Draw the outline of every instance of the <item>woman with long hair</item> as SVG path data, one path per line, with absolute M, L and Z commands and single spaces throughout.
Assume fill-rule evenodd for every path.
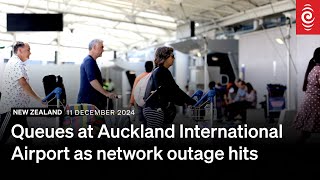
M 304 143 L 311 135 L 311 133 L 320 133 L 320 46 L 314 52 L 313 58 L 309 62 L 305 75 L 303 86 L 303 91 L 305 92 L 304 99 L 298 112 L 294 123 L 295 128 L 300 131 L 300 135 L 298 143 Z
M 253 87 L 251 83 L 247 82 L 246 84 L 247 90 L 246 94 L 245 101 L 248 102 L 248 105 L 245 107 L 250 108 L 256 108 L 257 102 L 257 93 L 255 89 Z

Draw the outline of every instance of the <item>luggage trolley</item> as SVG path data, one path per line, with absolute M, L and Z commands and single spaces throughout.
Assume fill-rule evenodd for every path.
M 87 111 L 85 110 L 94 111 L 99 111 L 99 110 L 95 105 L 91 104 L 84 103 L 76 104 L 68 104 L 64 105 L 61 101 L 61 97 L 62 89 L 59 87 L 57 87 L 41 101 L 45 102 L 48 101 L 48 105 L 52 100 L 57 99 L 57 104 L 53 107 L 62 108 L 64 112 L 63 116 L 60 116 L 56 117 L 55 126 L 57 128 L 72 128 L 74 132 L 74 138 L 78 138 L 78 132 L 80 128 L 86 128 L 90 125 L 92 126 L 93 130 L 93 135 L 96 135 L 99 130 L 100 129 L 102 124 L 106 124 L 105 118 L 106 117 L 102 115 L 90 114 L 92 113 L 86 114 L 75 114 L 76 111 L 80 112 L 81 111 Z
M 55 127 L 64 127 L 64 128 L 69 126 L 73 128 L 74 130 L 78 130 L 81 127 L 87 127 L 87 125 L 95 125 L 98 127 L 102 125 L 103 124 L 105 124 L 110 127 L 128 127 L 131 123 L 130 116 L 128 115 L 110 115 L 106 116 L 98 115 L 69 115 L 65 113 L 63 117 L 56 117 L 56 122 Z M 51 98 L 48 103 L 52 101 L 52 100 L 56 98 L 57 102 L 56 108 L 60 108 L 62 105 L 62 108 L 66 111 L 71 110 L 69 111 L 80 110 L 99 110 L 97 107 L 92 104 L 67 104 L 65 107 L 61 101 L 61 97 L 62 89 L 59 87 L 57 87 L 41 101 L 45 102 L 50 98 Z M 116 114 L 117 114 L 117 110 L 119 110 L 119 99 L 121 99 L 121 95 L 118 95 L 115 99 L 115 104 L 113 109 L 115 113 Z M 109 97 L 107 100 L 107 109 L 109 109 Z M 54 94 L 55 94 L 54 98 L 52 98 L 53 93 Z M 85 118 L 79 118 L 80 116 Z M 126 113 L 128 113 L 127 110 Z
M 281 111 L 286 108 L 286 101 L 284 95 L 286 90 L 286 86 L 279 84 L 267 84 L 267 87 L 268 93 L 266 97 L 266 118 L 269 118 L 269 121 L 272 122 L 274 121 L 274 118 L 279 118 L 280 114 Z
M 216 119 L 216 110 L 214 110 L 215 106 L 215 97 L 216 93 L 215 90 L 210 90 L 205 94 L 203 96 L 203 92 L 200 90 L 199 90 L 191 96 L 193 97 L 191 98 L 197 97 L 197 103 L 190 108 L 192 121 L 193 120 L 196 121 L 200 128 L 211 127 L 212 127 L 213 123 L 213 120 Z
M 51 98 L 54 93 L 54 96 L 57 100 L 56 107 L 59 108 L 60 108 L 60 103 L 63 107 L 63 105 L 61 101 L 62 88 L 58 87 L 57 87 L 43 99 L 42 98 L 42 102 L 46 102 L 48 101 L 48 104 L 55 98 L 50 99 L 49 102 L 48 99 Z M 60 125 L 60 117 L 56 117 L 56 122 L 55 127 L 59 127 Z

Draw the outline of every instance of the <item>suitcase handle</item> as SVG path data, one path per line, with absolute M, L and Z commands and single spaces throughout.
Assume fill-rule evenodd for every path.
M 122 96 L 121 95 L 117 95 L 115 99 L 114 97 L 115 102 L 114 109 L 116 112 L 118 109 L 118 105 L 119 103 L 118 102 L 120 98 L 121 100 Z M 109 103 L 110 99 L 108 96 L 107 101 L 106 109 L 109 109 Z
M 62 93 L 62 88 L 58 87 L 56 88 L 43 99 L 42 98 L 42 102 L 46 102 L 51 95 L 54 94 L 55 94 L 55 97 L 58 98 L 56 99 L 60 101 L 60 96 Z

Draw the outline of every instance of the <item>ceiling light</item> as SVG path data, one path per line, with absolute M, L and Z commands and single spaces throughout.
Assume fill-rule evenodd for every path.
M 218 61 L 218 57 L 213 56 L 212 59 L 214 61 Z
M 276 42 L 279 44 L 284 44 L 284 42 L 282 38 L 276 38 Z

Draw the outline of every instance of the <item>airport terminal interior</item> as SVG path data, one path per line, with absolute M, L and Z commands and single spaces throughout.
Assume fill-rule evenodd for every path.
M 177 112 L 174 123 L 189 126 L 198 125 L 202 127 L 230 127 L 240 123 L 245 123 L 249 126 L 263 126 L 274 127 L 283 123 L 286 133 L 294 134 L 292 123 L 304 96 L 302 89 L 305 71 L 314 51 L 320 45 L 320 36 L 296 36 L 296 0 L 133 0 L 0 0 L 0 73 L 13 53 L 12 45 L 16 40 L 30 43 L 31 53 L 30 58 L 26 63 L 32 88 L 43 98 L 47 95 L 44 88 L 43 78 L 48 75 L 62 76 L 65 90 L 65 104 L 76 104 L 80 83 L 80 65 L 88 53 L 89 42 L 94 39 L 103 39 L 104 51 L 97 60 L 103 79 L 113 81 L 112 91 L 122 97 L 113 100 L 113 108 L 128 110 L 135 78 L 145 71 L 145 61 L 154 61 L 154 54 L 157 47 L 166 46 L 174 48 L 175 62 L 169 69 L 177 85 L 190 96 L 198 100 L 206 94 L 206 102 L 199 107 L 176 106 Z M 244 109 L 230 118 L 227 113 L 228 109 L 226 101 L 242 86 L 247 90 L 249 85 L 256 93 L 255 103 L 252 107 Z M 48 125 L 59 126 L 54 120 L 38 121 L 30 119 L 30 123 L 34 126 Z M 130 122 L 136 125 L 140 124 L 137 115 L 130 115 Z M 34 24 L 22 23 L 33 20 Z M 314 138 L 309 141 L 317 141 L 320 139 Z M 38 102 L 32 102 L 35 107 Z M 2 83 L 2 72 L 0 77 Z

